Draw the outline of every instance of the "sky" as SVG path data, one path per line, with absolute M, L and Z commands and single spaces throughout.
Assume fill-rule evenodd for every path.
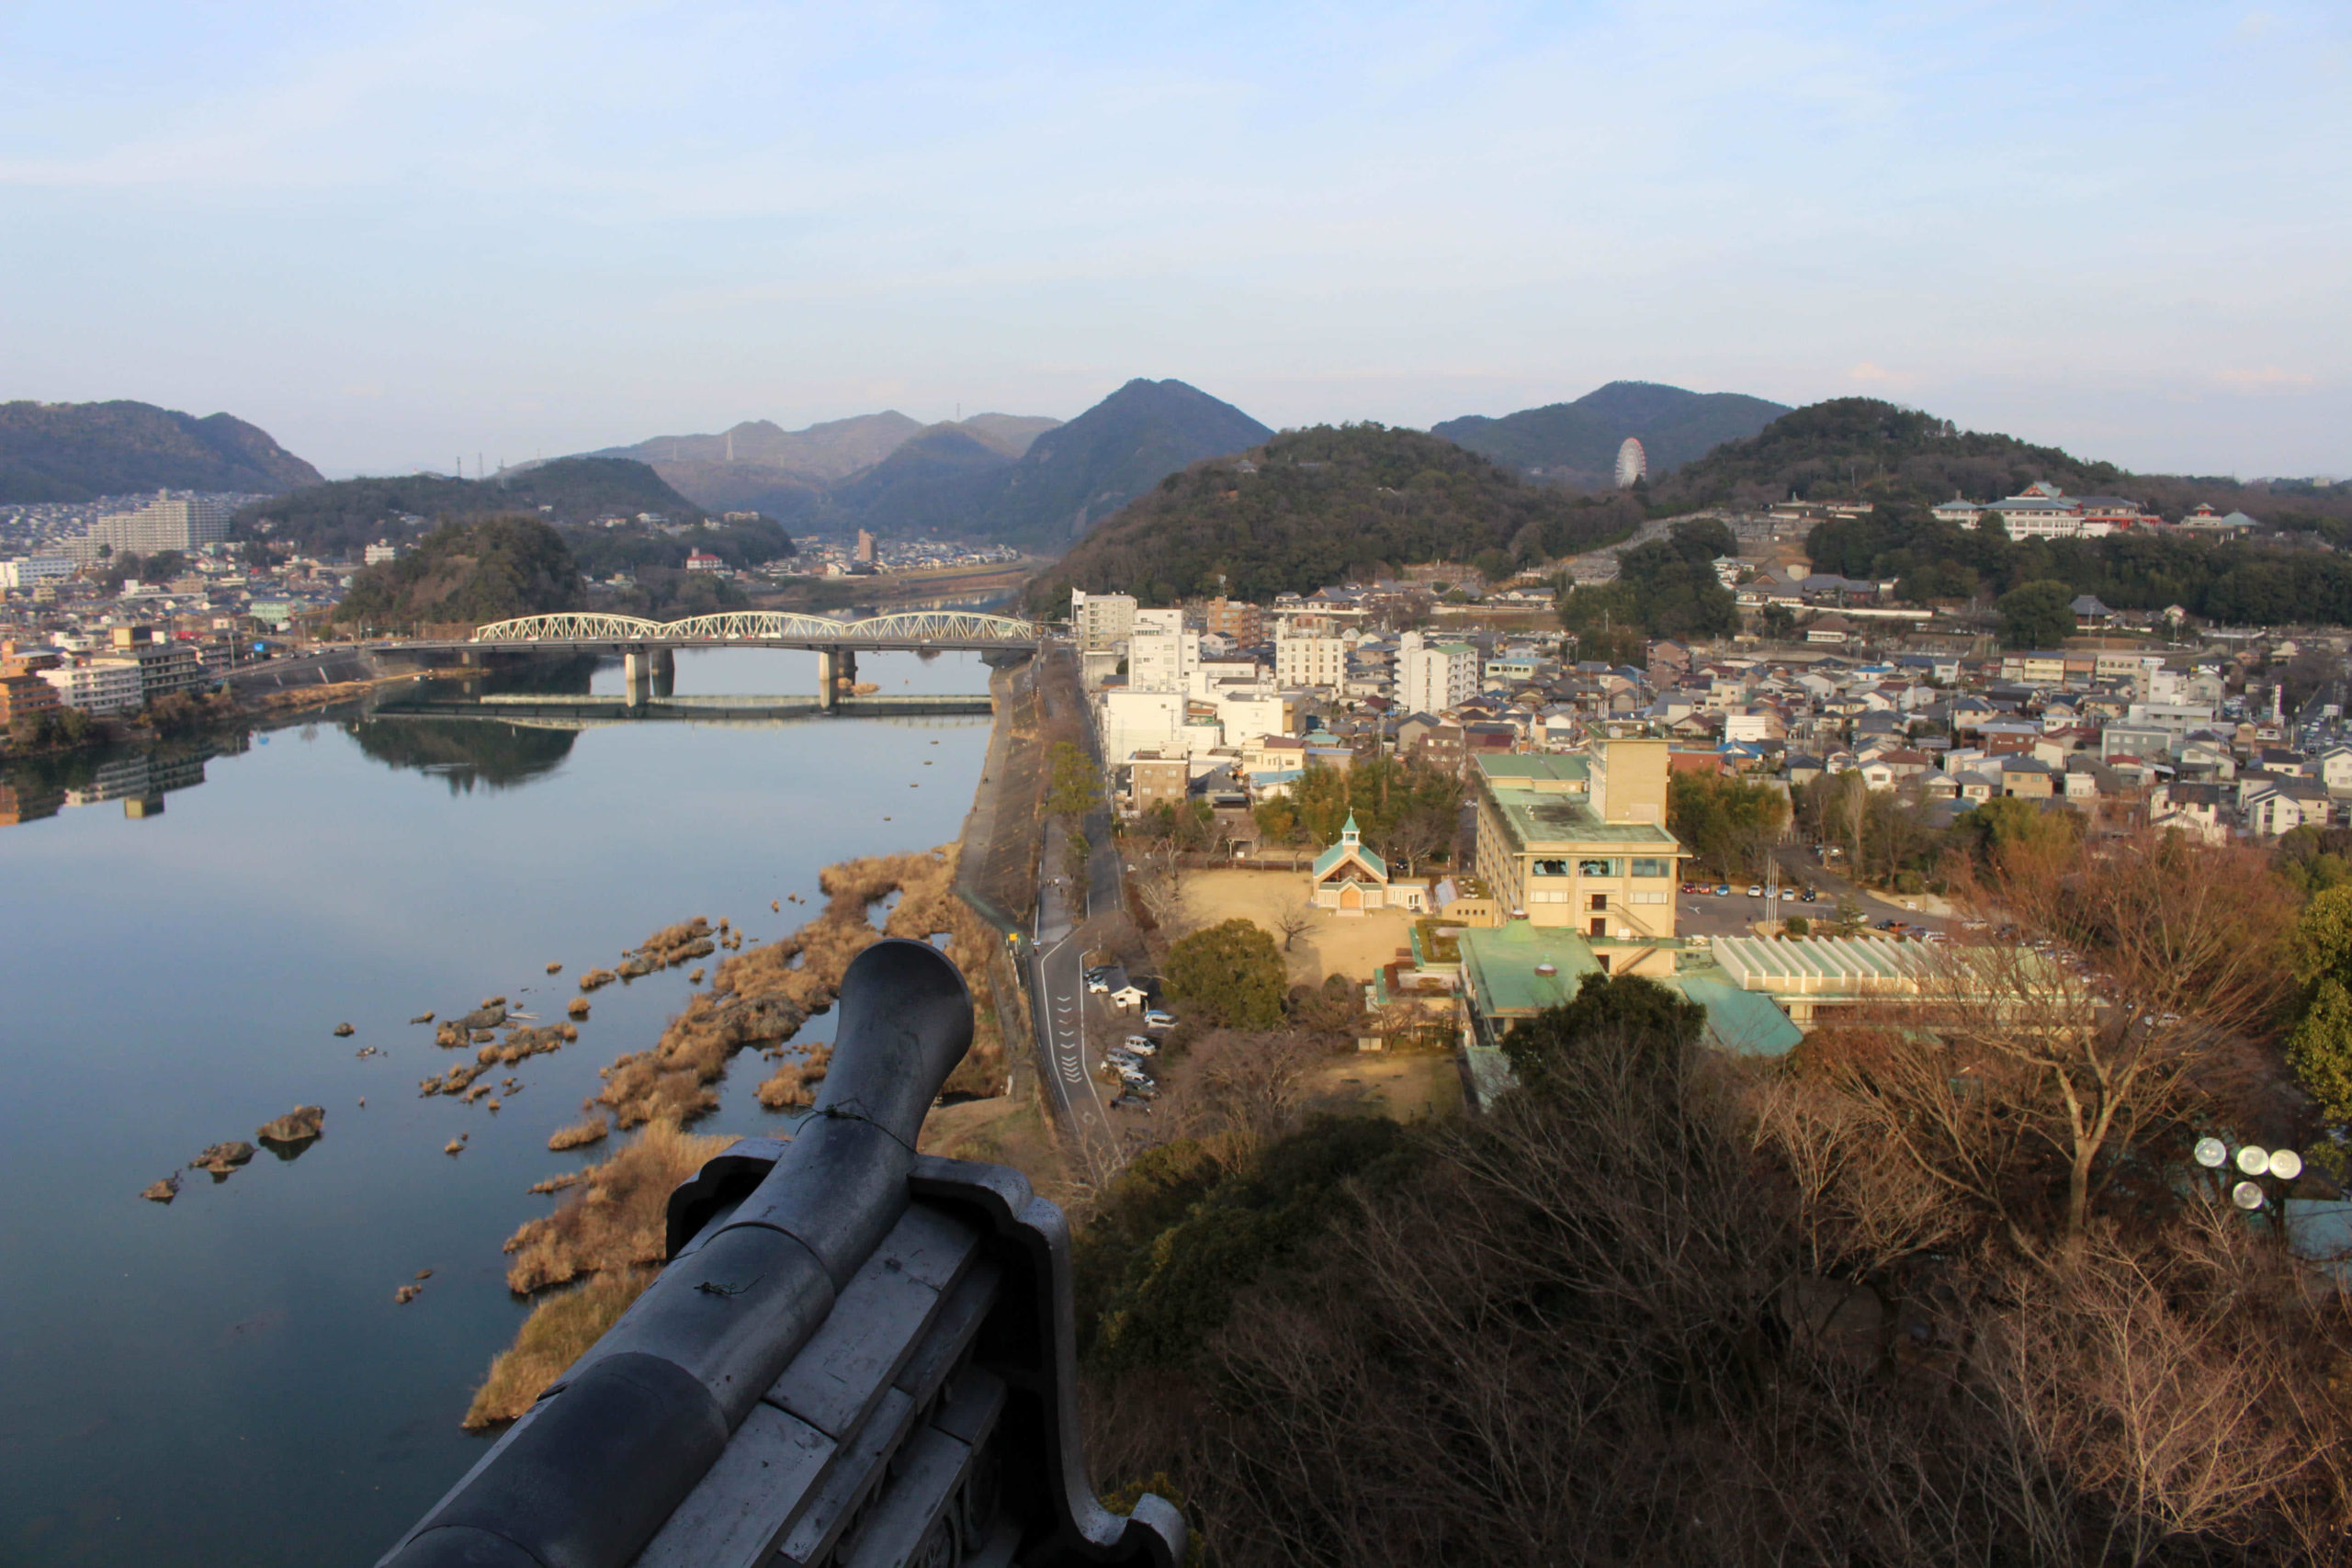
M 331 475 L 514 461 L 767 418 L 789 427 L 892 407 L 929 422 L 988 410 L 1071 417 L 1132 377 L 1181 378 L 1276 426 L 1367 419 L 1408 426 L 1564 400 L 1621 378 L 1802 402 L 1866 393 L 2152 472 L 2352 474 L 2352 6 L 2121 3 L 1347 5 L 631 4 L 280 5 L 0 0 L 0 399 L 134 400 L 251 419 Z

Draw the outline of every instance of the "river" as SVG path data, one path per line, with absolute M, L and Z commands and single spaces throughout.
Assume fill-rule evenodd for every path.
M 822 719 L 765 728 L 646 722 L 571 731 L 332 715 L 201 761 L 202 784 L 161 794 L 162 812 L 138 818 L 108 800 L 0 829 L 0 1563 L 357 1564 L 373 1561 L 483 1450 L 457 1425 L 475 1384 L 527 1311 L 503 1289 L 503 1238 L 554 1201 L 524 1190 L 605 1150 L 551 1156 L 545 1147 L 616 1055 L 650 1045 L 692 992 L 683 968 L 599 991 L 578 1043 L 514 1068 L 526 1086 L 497 1115 L 416 1090 L 452 1059 L 411 1016 L 460 1013 L 496 994 L 553 1022 L 580 974 L 675 919 L 731 918 L 758 941 L 791 929 L 825 863 L 955 840 L 987 750 L 986 719 Z M 139 1200 L 145 1185 L 301 1102 L 326 1107 L 325 1135 L 290 1162 L 265 1151 L 223 1183 L 190 1170 L 169 1207 Z M 807 692 L 817 684 L 812 656 L 741 649 L 678 655 L 679 693 Z M 860 674 L 888 694 L 985 692 L 988 671 L 973 655 L 862 657 Z M 723 1109 L 696 1130 L 750 1134 L 782 1124 L 752 1098 L 758 1059 L 744 1057 L 723 1086 Z M 19 800 L 57 803 L 57 778 L 14 779 Z M 395 1289 L 432 1269 L 418 1300 L 397 1306 Z M 594 690 L 619 691 L 617 663 L 594 669 Z M 154 770 L 157 786 L 191 775 L 186 760 Z

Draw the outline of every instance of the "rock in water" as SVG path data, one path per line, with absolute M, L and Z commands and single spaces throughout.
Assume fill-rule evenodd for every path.
M 421 1294 L 422 1286 L 414 1284 L 407 1284 L 396 1289 L 395 1297 L 396 1304 L 407 1304 Z
M 338 1024 L 332 1032 L 338 1038 L 348 1038 L 356 1032 L 354 1026 L 346 1021 Z
M 167 1205 L 172 1202 L 179 1189 L 179 1178 L 175 1172 L 153 1183 L 141 1191 L 140 1195 L 142 1199 Z
M 296 1145 L 309 1142 L 322 1135 L 324 1109 L 317 1106 L 298 1106 L 294 1111 L 266 1124 L 257 1130 L 257 1137 L 266 1143 L 280 1145 Z
M 550 963 L 546 965 L 546 973 L 549 975 L 560 974 L 564 964 L 559 963 Z
M 453 1140 L 445 1146 L 444 1153 L 453 1156 L 462 1154 L 464 1147 L 462 1140 Z
M 584 997 L 574 997 L 569 1004 L 566 1010 L 573 1020 L 584 1020 L 590 1016 L 591 1005 Z
M 428 1280 L 434 1272 L 433 1269 L 427 1268 L 417 1270 L 413 1277 L 417 1280 Z
M 253 1145 L 241 1141 L 233 1141 L 209 1146 L 190 1164 L 190 1168 L 205 1169 L 218 1179 L 222 1179 L 251 1160 L 257 1151 Z
M 505 1021 L 507 1011 L 503 998 L 487 1003 L 480 1010 L 466 1016 L 458 1021 L 460 1028 L 469 1031 L 480 1031 L 492 1029 Z
M 428 1024 L 435 1022 L 435 1013 L 432 1011 L 428 1011 L 409 1020 L 411 1025 Z

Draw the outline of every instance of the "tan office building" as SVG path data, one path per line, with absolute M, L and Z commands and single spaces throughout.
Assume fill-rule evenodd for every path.
M 1471 772 L 1477 818 L 1476 869 L 1508 918 L 1523 918 L 1538 927 L 1567 927 L 1587 937 L 1629 941 L 1674 936 L 1681 846 L 1667 829 L 1668 742 L 1662 739 L 1604 740 L 1578 752 L 1553 754 L 1483 754 L 1473 757 Z

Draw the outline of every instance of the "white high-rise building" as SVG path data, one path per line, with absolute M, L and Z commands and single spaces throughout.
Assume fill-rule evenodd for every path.
M 226 502 L 215 497 L 198 496 L 172 499 L 160 493 L 155 501 L 133 512 L 103 514 L 95 521 L 85 536 L 68 544 L 76 558 L 85 562 L 97 559 L 100 547 L 110 547 L 113 553 L 131 552 L 143 555 L 164 550 L 190 551 L 203 545 L 227 541 L 232 511 Z
M 1440 714 L 1476 694 L 1478 663 L 1476 649 L 1462 643 L 1429 645 L 1419 632 L 1408 632 L 1402 635 L 1396 663 L 1396 692 L 1401 712 L 1408 716 L 1415 713 Z
M 1336 637 L 1296 637 L 1278 627 L 1275 642 L 1275 679 L 1283 687 L 1337 687 L 1345 680 L 1347 643 Z
M 1128 640 L 1128 689 L 1134 691 L 1191 693 L 1199 661 L 1199 635 L 1183 626 L 1181 610 L 1135 611 Z
M 1080 651 L 1108 651 L 1128 638 L 1133 628 L 1137 604 L 1131 594 L 1090 593 L 1074 589 L 1071 595 L 1071 619 L 1074 637 Z
M 59 703 L 96 716 L 136 710 L 142 705 L 145 694 L 141 660 L 131 657 L 107 657 L 37 671 L 41 678 L 57 689 Z

